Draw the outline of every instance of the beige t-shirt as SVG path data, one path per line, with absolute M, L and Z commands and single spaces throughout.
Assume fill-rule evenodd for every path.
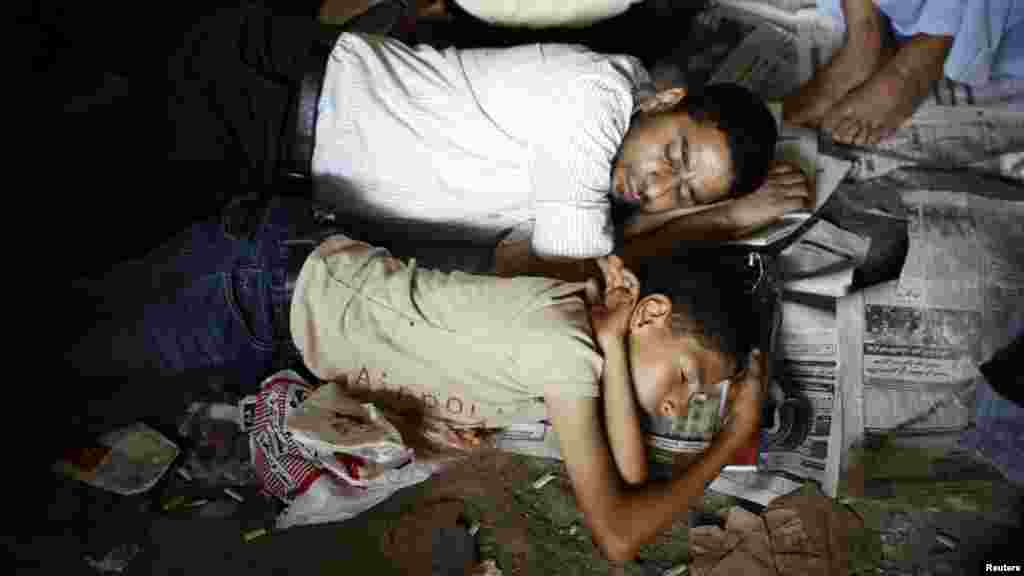
M 291 309 L 291 332 L 309 370 L 323 380 L 346 381 L 349 386 L 398 390 L 419 397 L 439 416 L 459 425 L 498 427 L 546 418 L 542 396 L 598 397 L 603 361 L 595 345 L 583 296 L 583 285 L 536 277 L 508 278 L 437 272 L 395 259 L 385 250 L 336 234 L 322 243 L 305 262 L 296 283 Z

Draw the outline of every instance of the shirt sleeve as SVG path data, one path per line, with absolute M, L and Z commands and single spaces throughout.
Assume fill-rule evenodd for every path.
M 545 125 L 532 140 L 533 155 L 532 176 L 535 222 L 531 245 L 533 252 L 540 257 L 593 258 L 609 254 L 614 246 L 614 233 L 611 222 L 609 198 L 612 162 L 625 135 L 634 106 L 636 87 L 648 78 L 646 72 L 638 61 L 628 56 L 605 56 L 588 52 L 566 53 L 567 47 L 544 47 L 542 53 L 546 59 L 569 61 L 563 70 L 552 71 L 548 80 L 549 98 L 545 108 Z

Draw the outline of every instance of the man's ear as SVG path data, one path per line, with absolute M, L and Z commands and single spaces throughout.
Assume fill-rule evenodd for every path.
M 686 88 L 678 87 L 659 91 L 654 95 L 643 98 L 639 103 L 639 107 L 642 112 L 649 114 L 663 111 L 671 108 L 680 102 L 686 96 L 687 92 Z
M 631 331 L 642 331 L 648 328 L 668 326 L 671 319 L 672 309 L 672 304 L 670 299 L 663 295 L 659 294 L 654 294 L 641 299 L 637 304 L 631 322 Z

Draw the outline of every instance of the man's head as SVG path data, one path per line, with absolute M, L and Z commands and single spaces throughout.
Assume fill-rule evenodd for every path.
M 681 255 L 670 259 L 657 259 L 636 270 L 641 293 L 630 320 L 628 339 L 630 370 L 638 402 L 648 423 L 658 429 L 686 417 L 690 397 L 697 392 L 710 393 L 714 385 L 735 375 L 741 368 L 759 332 L 757 323 L 753 321 L 752 299 L 737 284 L 736 279 L 722 273 L 713 261 Z
M 612 193 L 617 200 L 640 207 L 643 211 L 656 212 L 711 203 L 752 192 L 763 182 L 773 157 L 777 136 L 777 128 L 773 117 L 762 100 L 746 89 L 734 84 L 721 83 L 709 85 L 690 94 L 683 88 L 666 89 L 640 102 L 640 111 L 635 114 L 615 160 L 612 173 Z

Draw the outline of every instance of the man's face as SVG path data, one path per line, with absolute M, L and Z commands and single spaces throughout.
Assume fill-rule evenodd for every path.
M 632 321 L 628 341 L 630 371 L 639 405 L 648 415 L 674 419 L 686 418 L 690 397 L 696 393 L 715 394 L 714 386 L 720 382 L 735 375 L 736 365 L 734 360 L 719 352 L 709 350 L 703 346 L 692 336 L 679 336 L 672 333 L 669 320 L 662 315 L 669 301 L 648 303 L 644 301 L 660 296 L 651 296 L 639 302 Z
M 713 203 L 727 198 L 733 178 L 729 147 L 725 134 L 712 124 L 696 121 L 685 112 L 667 112 L 655 113 L 639 112 L 634 118 L 620 148 L 612 170 L 612 193 L 623 202 L 641 207 L 644 212 L 658 212 Z

